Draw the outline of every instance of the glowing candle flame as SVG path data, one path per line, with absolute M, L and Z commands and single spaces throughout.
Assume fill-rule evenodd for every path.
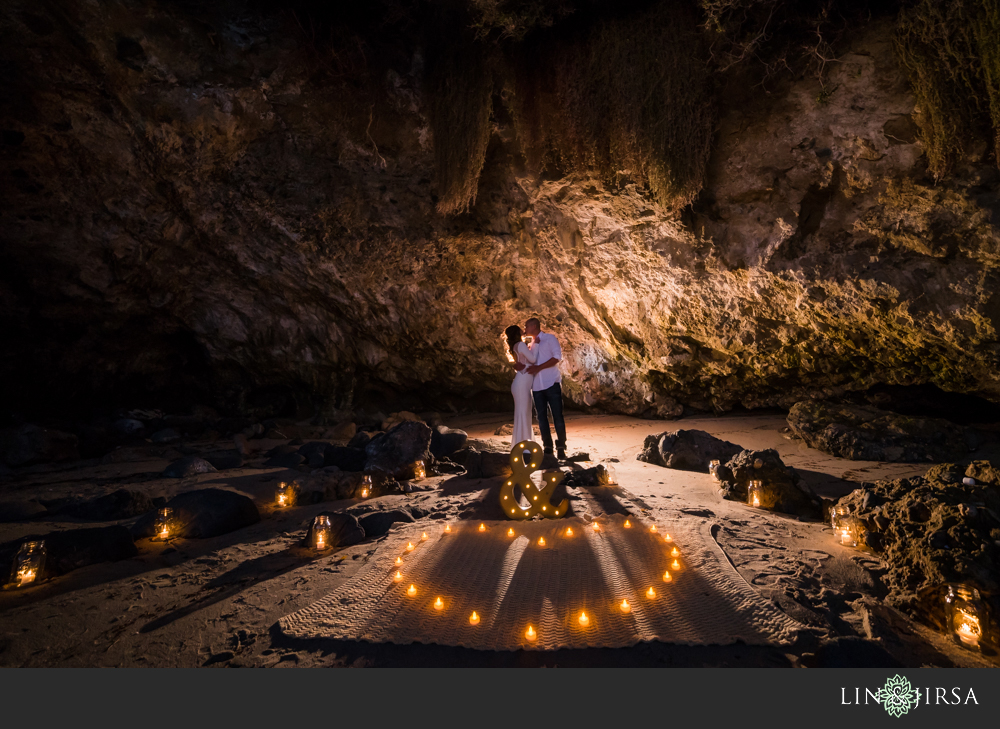
M 411 584 L 407 590 L 407 595 L 412 597 L 416 595 L 417 591 L 415 585 Z
M 36 572 L 30 569 L 26 569 L 18 573 L 18 586 L 23 586 L 30 583 L 34 581 L 36 577 Z
M 755 507 L 759 507 L 760 505 L 760 501 L 758 495 L 754 494 L 753 499 L 752 505 Z
M 529 625 L 525 634 L 526 639 L 529 641 L 534 641 L 537 636 L 536 632 L 531 625 Z
M 573 536 L 573 531 L 571 527 L 567 527 L 566 532 L 566 536 L 569 537 Z
M 538 541 L 538 545 L 541 546 L 545 546 L 545 541 L 544 537 L 539 537 Z
M 513 528 L 509 528 L 507 534 L 508 537 L 513 537 L 515 534 Z
M 676 546 L 671 550 L 671 552 L 670 553 L 672 557 L 678 557 L 680 553 Z
M 656 533 L 657 529 L 655 524 L 653 524 L 652 526 L 651 524 L 649 531 L 652 533 Z
M 626 613 L 630 612 L 631 608 L 627 600 L 628 599 L 623 599 L 623 600 L 619 607 L 622 612 Z
M 665 542 L 672 542 L 673 540 L 670 534 L 665 534 L 664 539 Z
M 663 581 L 665 582 L 669 582 L 672 580 L 672 576 L 670 575 L 669 571 L 665 571 L 665 572 L 663 576 Z
M 473 611 L 469 619 L 469 623 L 472 625 L 476 625 L 480 623 L 480 618 L 477 613 Z
M 679 561 L 675 559 L 670 567 L 676 571 L 680 570 L 680 565 Z
M 624 523 L 624 528 L 631 528 L 631 525 L 629 520 L 627 518 L 626 521 Z
M 316 543 L 316 548 L 319 550 L 325 549 L 326 543 L 323 535 L 318 533 Z
M 414 546 L 411 541 L 407 543 L 406 550 L 408 552 L 410 552 L 414 550 Z
M 160 533 L 159 531 L 159 538 L 164 540 L 168 538 L 169 534 L 169 531 L 165 526 Z
M 486 530 L 485 524 L 483 523 L 481 523 L 479 527 L 479 531 L 481 532 L 485 532 Z
M 400 582 L 403 578 L 400 572 L 398 571 L 397 571 L 394 576 L 393 580 L 395 581 L 393 582 Z
M 362 498 L 367 498 L 368 496 L 368 489 L 363 489 L 362 492 Z
M 586 627 L 589 625 L 590 620 L 588 616 L 587 616 L 585 612 L 581 612 L 578 620 L 580 625 Z
M 959 609 L 957 623 L 956 632 L 961 642 L 974 647 L 978 646 L 982 632 L 979 619 L 975 616 L 964 610 Z
M 402 558 L 398 556 L 396 559 L 395 564 L 397 565 L 401 565 L 404 563 L 403 562 Z
M 452 531 L 450 525 L 446 525 L 444 531 L 445 533 L 450 534 Z
M 426 532 L 423 532 L 421 537 L 421 541 L 426 541 L 428 538 L 428 536 Z
M 434 608 L 437 610 L 443 610 L 444 606 L 444 604 L 441 598 L 442 597 L 437 597 L 437 598 L 434 604 Z
M 647 598 L 652 599 L 656 597 L 656 593 L 653 587 L 651 585 L 646 592 L 646 596 Z
M 595 521 L 593 524 L 593 530 L 596 532 L 600 531 L 600 527 L 598 522 Z
M 286 505 L 287 499 L 286 495 L 284 494 L 279 494 L 277 498 L 277 500 L 278 506 L 282 507 Z

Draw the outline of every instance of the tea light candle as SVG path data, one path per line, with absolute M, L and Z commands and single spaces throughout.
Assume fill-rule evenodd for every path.
M 525 634 L 526 639 L 529 641 L 533 641 L 537 638 L 537 634 L 531 625 L 529 625 Z
M 572 537 L 574 533 L 571 527 L 567 527 L 566 531 L 565 533 L 567 537 Z
M 680 568 L 680 564 L 679 562 L 676 558 L 671 565 L 671 567 L 674 571 L 678 571 Z
M 654 524 L 650 526 L 649 531 L 652 533 L 656 533 L 657 529 L 655 524 Z
M 414 584 L 411 584 L 406 591 L 408 596 L 412 597 L 416 595 L 417 594 L 417 590 Z
M 596 533 L 600 531 L 600 527 L 599 523 L 595 521 L 594 523 L 593 521 L 593 529 Z
M 630 520 L 626 519 L 623 526 L 625 527 L 623 528 L 631 528 Z
M 397 566 L 403 564 L 403 561 L 401 557 L 399 556 L 397 556 L 395 563 Z
M 393 579 L 394 582 L 399 582 L 404 578 L 398 570 L 397 571 L 394 576 Z
M 588 616 L 587 616 L 585 612 L 581 612 L 581 613 L 578 619 L 580 625 L 585 627 L 589 626 L 590 620 Z
M 515 533 L 512 527 L 508 529 L 507 535 L 508 537 L 512 537 L 515 536 Z
M 656 593 L 653 587 L 651 585 L 646 592 L 646 596 L 647 598 L 652 599 L 656 597 Z
M 678 557 L 680 553 L 676 546 L 671 550 L 670 555 L 673 557 Z
M 538 545 L 541 546 L 545 546 L 545 541 L 544 537 L 539 537 L 538 541 Z
M 482 522 L 479 526 L 478 530 L 481 532 L 485 532 L 486 530 L 485 524 L 483 523 Z
M 665 542 L 669 542 L 668 543 L 673 541 L 671 535 L 669 534 L 665 534 L 664 539 Z
M 671 576 L 669 571 L 665 571 L 663 578 L 662 578 L 664 582 L 668 582 L 672 581 L 672 576 Z
M 412 552 L 415 548 L 411 541 L 407 543 L 406 550 L 408 552 Z
M 480 621 L 480 618 L 477 613 L 473 611 L 469 619 L 470 625 L 478 625 Z
M 437 597 L 434 603 L 434 608 L 439 611 L 443 610 L 444 606 L 443 600 L 439 597 L 441 596 Z
M 623 600 L 619 607 L 620 607 L 621 612 L 625 613 L 629 613 L 631 611 L 631 607 L 628 602 L 627 599 L 623 599 Z
M 446 534 L 450 534 L 452 531 L 450 525 L 446 525 L 444 531 Z
M 18 586 L 23 586 L 32 583 L 35 579 L 37 573 L 33 570 L 28 569 L 18 573 Z
M 423 532 L 421 537 L 421 541 L 426 541 L 428 538 L 428 536 L 426 532 Z
M 414 480 L 418 481 L 426 478 L 426 466 L 423 460 L 418 460 L 414 465 Z

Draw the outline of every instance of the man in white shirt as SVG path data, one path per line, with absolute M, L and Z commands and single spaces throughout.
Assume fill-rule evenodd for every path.
M 526 371 L 534 376 L 532 391 L 538 422 L 542 437 L 545 454 L 551 455 L 553 451 L 553 443 L 548 418 L 548 411 L 551 410 L 557 438 L 555 443 L 560 461 L 566 459 L 566 438 L 561 389 L 561 374 L 557 366 L 562 356 L 560 346 L 556 336 L 541 331 L 539 319 L 532 317 L 525 322 L 525 333 L 532 337 L 531 349 L 537 353 L 536 364 L 528 367 Z

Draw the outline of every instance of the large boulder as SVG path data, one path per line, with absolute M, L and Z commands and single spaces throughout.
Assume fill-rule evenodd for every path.
M 847 459 L 890 462 L 916 462 L 957 460 L 977 446 L 976 433 L 943 419 L 901 415 L 869 406 L 833 403 L 825 401 L 802 401 L 792 406 L 787 417 L 788 424 L 792 431 L 808 445 L 829 454 Z
M 0 546 L 0 574 L 5 579 L 9 575 L 13 561 L 22 542 L 44 540 L 46 552 L 46 560 L 40 577 L 44 578 L 64 574 L 82 567 L 108 561 L 117 561 L 137 556 L 138 552 L 129 530 L 123 526 L 107 526 L 54 532 L 43 535 L 30 535 Z
M 366 533 L 356 517 L 350 514 L 335 512 L 321 512 L 321 515 L 329 516 L 331 524 L 331 530 L 330 547 L 336 549 L 359 543 L 365 539 Z M 305 537 L 304 544 L 309 547 L 312 543 L 313 526 L 311 522 Z
M 351 421 L 344 421 L 326 430 L 325 437 L 331 440 L 342 441 L 349 441 L 354 438 L 357 432 L 357 427 L 355 423 Z
M 878 553 L 887 566 L 884 580 L 890 590 L 888 603 L 916 610 L 927 603 L 928 595 L 947 583 L 966 583 L 978 588 L 985 596 L 992 596 L 994 611 L 1000 608 L 1000 481 L 997 477 L 999 468 L 987 461 L 976 461 L 969 465 L 943 464 L 930 468 L 924 476 L 865 483 L 835 503 L 843 518 L 856 518 L 865 531 L 865 544 Z
M 365 471 L 380 471 L 394 478 L 412 478 L 414 464 L 418 459 L 429 463 L 431 459 L 430 447 L 431 429 L 421 421 L 406 420 L 397 424 L 382 435 L 371 440 L 365 448 L 366 458 Z
M 725 463 L 743 450 L 741 446 L 715 437 L 705 431 L 697 430 L 677 430 L 649 436 L 645 439 L 643 451 L 637 456 L 637 460 L 674 469 L 708 472 L 710 460 L 716 460 Z
M 86 501 L 68 504 L 58 510 L 59 513 L 82 519 L 97 521 L 112 521 L 131 518 L 151 512 L 154 507 L 152 500 L 149 496 L 141 492 L 129 489 L 119 489 L 111 493 Z
M 748 501 L 750 481 L 759 480 L 762 484 L 759 508 L 817 519 L 823 516 L 823 500 L 808 489 L 796 472 L 785 465 L 776 451 L 772 449 L 760 450 L 743 450 L 723 465 L 719 472 L 724 498 L 744 502 Z
M 509 463 L 509 452 L 503 452 L 492 450 L 480 450 L 472 446 L 468 446 L 452 455 L 452 460 L 465 468 L 465 478 L 480 478 L 507 477 L 512 473 Z
M 430 450 L 434 457 L 439 459 L 450 456 L 465 446 L 468 436 L 464 430 L 454 429 L 441 425 L 435 428 L 432 432 L 430 444 Z
M 204 454 L 204 460 L 208 461 L 212 466 L 218 470 L 224 470 L 243 467 L 244 461 L 244 457 L 242 453 L 236 449 L 230 450 L 215 451 Z
M 42 428 L 36 425 L 28 424 L 0 431 L 0 459 L 8 466 L 17 467 L 38 463 L 74 460 L 79 457 L 77 436 L 59 431 Z
M 172 498 L 166 505 L 174 510 L 175 536 L 187 538 L 209 538 L 228 533 L 260 522 L 260 515 L 252 499 L 242 494 L 228 490 L 212 488 L 181 493 Z M 138 538 L 154 536 L 155 513 L 141 517 L 131 532 Z
M 287 453 L 273 456 L 264 462 L 264 467 L 294 468 L 304 463 L 306 459 L 299 453 Z
M 170 464 L 162 473 L 162 476 L 172 478 L 184 478 L 193 476 L 204 473 L 214 473 L 218 470 L 208 461 L 196 456 L 187 456 L 179 459 Z
M 358 521 L 364 531 L 366 538 L 372 538 L 382 536 L 388 532 L 394 523 L 411 523 L 415 520 L 410 512 L 402 509 L 384 511 L 378 511 L 361 516 Z

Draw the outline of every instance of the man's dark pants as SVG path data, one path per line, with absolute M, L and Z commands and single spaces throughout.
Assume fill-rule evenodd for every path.
M 566 446 L 566 438 L 561 389 L 561 384 L 557 382 L 552 386 L 542 391 L 533 391 L 533 398 L 540 431 L 545 452 L 552 453 L 553 446 L 548 417 L 548 410 L 551 409 L 552 417 L 557 435 L 556 446 L 559 450 L 564 450 Z

